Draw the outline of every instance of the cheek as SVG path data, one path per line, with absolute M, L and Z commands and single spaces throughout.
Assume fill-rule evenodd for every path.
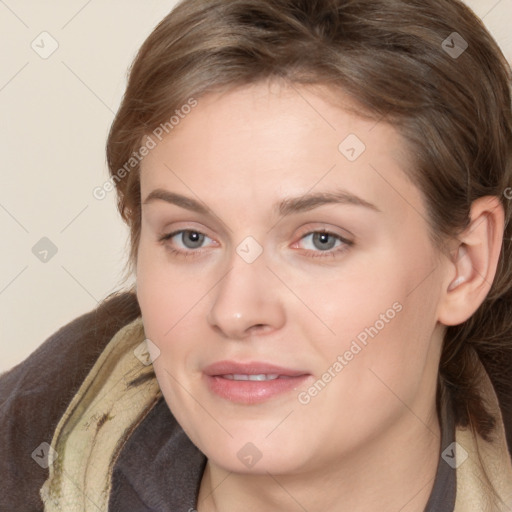
M 151 336 L 165 344 L 167 339 L 170 339 L 183 320 L 188 316 L 193 313 L 207 292 L 209 283 L 204 279 L 198 278 L 192 280 L 174 265 L 169 264 L 165 250 L 161 248 L 152 248 L 141 238 L 141 245 L 138 252 L 137 275 L 137 296 L 143 317 L 146 334 L 151 340 Z
M 430 343 L 436 324 L 435 313 L 438 296 L 438 276 L 434 255 L 427 241 L 415 241 L 414 245 L 404 239 L 403 244 L 396 243 L 382 250 L 378 258 L 374 255 L 365 262 L 362 258 L 348 271 L 339 277 L 317 287 L 310 286 L 301 290 L 308 303 L 313 305 L 317 318 L 311 315 L 308 324 L 308 338 L 313 340 L 321 338 L 321 342 L 315 344 L 317 351 L 321 352 L 325 363 L 334 362 L 338 355 L 346 354 L 351 361 L 358 361 L 365 372 L 374 367 L 380 369 L 387 380 L 396 381 L 398 375 L 410 375 L 414 381 L 414 373 L 421 372 L 429 357 Z

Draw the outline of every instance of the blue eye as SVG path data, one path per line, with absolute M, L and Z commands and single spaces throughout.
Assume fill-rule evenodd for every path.
M 337 242 L 340 242 L 339 237 L 333 236 L 332 234 L 324 232 L 315 232 L 307 235 L 303 239 L 309 238 L 312 245 L 317 249 L 322 251 L 326 250 L 330 250 L 335 247 Z
M 169 234 L 163 235 L 160 239 L 161 242 L 171 241 L 172 244 L 178 247 L 178 249 L 171 249 L 176 252 L 184 252 L 182 253 L 193 251 L 202 247 L 204 242 L 211 239 L 202 233 L 192 230 L 180 230 Z
M 200 247 L 203 243 L 206 237 L 204 234 L 198 232 L 192 231 L 183 231 L 178 234 L 178 238 L 184 246 L 188 249 L 196 249 Z
M 316 231 L 307 234 L 301 238 L 297 245 L 297 246 L 310 252 L 312 257 L 334 256 L 348 249 L 354 243 L 341 236 L 327 231 Z
M 343 252 L 353 245 L 353 242 L 337 234 L 323 230 L 307 233 L 293 246 L 305 250 L 310 257 L 333 257 Z M 204 252 L 200 250 L 215 241 L 199 231 L 185 229 L 162 235 L 159 239 L 172 254 L 188 257 L 199 256 Z

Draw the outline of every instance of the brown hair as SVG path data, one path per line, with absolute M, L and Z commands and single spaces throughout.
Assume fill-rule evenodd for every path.
M 119 173 L 140 149 L 145 136 L 163 123 L 171 131 L 170 117 L 202 94 L 278 77 L 297 84 L 325 84 L 347 93 L 366 115 L 392 123 L 407 140 L 415 163 L 410 176 L 425 196 L 433 240 L 440 245 L 448 237 L 456 237 L 468 225 L 471 202 L 486 195 L 501 197 L 507 222 L 497 274 L 488 297 L 474 315 L 462 325 L 447 328 L 439 371 L 453 401 L 457 425 L 469 426 L 489 440 L 496 420 L 487 411 L 474 382 L 477 359 L 482 360 L 497 392 L 506 422 L 512 420 L 512 321 L 512 240 L 511 205 L 503 194 L 512 186 L 512 119 L 510 90 L 511 70 L 494 40 L 471 10 L 457 0 L 190 0 L 182 1 L 153 31 L 141 48 L 131 68 L 126 93 L 109 134 L 107 146 L 108 166 L 117 188 L 119 212 L 131 228 L 130 265 L 135 265 L 141 225 L 139 166 L 133 159 L 131 172 Z M 463 49 L 462 40 L 468 48 L 459 55 L 449 49 Z

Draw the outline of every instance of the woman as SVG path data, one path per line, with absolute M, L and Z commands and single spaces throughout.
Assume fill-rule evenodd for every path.
M 512 121 L 509 68 L 494 41 L 471 11 L 457 0 L 315 0 L 185 0 L 151 33 L 134 61 L 124 99 L 107 140 L 111 185 L 117 188 L 120 212 L 131 229 L 130 271 L 136 272 L 136 290 L 109 299 L 96 311 L 62 329 L 30 358 L 2 378 L 5 509 L 26 510 L 44 510 L 215 511 L 249 510 L 396 511 L 454 511 L 510 510 L 512 506 L 511 426 L 512 282 L 511 254 Z

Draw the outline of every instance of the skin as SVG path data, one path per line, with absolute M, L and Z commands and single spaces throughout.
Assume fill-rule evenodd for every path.
M 458 324 L 468 318 L 483 301 L 494 276 L 503 225 L 503 213 L 496 198 L 482 198 L 473 205 L 473 221 L 467 232 L 450 244 L 449 254 L 440 253 L 431 242 L 423 196 L 406 175 L 410 164 L 405 143 L 392 126 L 362 118 L 342 108 L 350 102 L 322 88 L 291 87 L 276 83 L 261 83 L 199 98 L 199 104 L 144 160 L 141 167 L 142 227 L 137 263 L 137 291 L 146 335 L 160 350 L 153 367 L 168 406 L 190 438 L 208 458 L 197 506 L 199 511 L 265 510 L 352 511 L 423 511 L 431 491 L 440 453 L 440 428 L 435 406 L 436 383 L 444 326 Z M 307 372 L 307 382 L 299 388 L 254 405 L 233 403 L 212 393 L 203 382 L 203 367 L 219 360 L 264 361 Z M 402 308 L 307 405 L 299 402 L 298 393 L 306 391 L 350 348 L 352 341 L 397 302 Z M 274 205 L 287 198 L 342 188 L 374 205 L 379 211 L 354 204 L 328 204 L 280 217 Z M 198 213 L 160 199 L 144 202 L 157 187 L 200 201 L 210 213 Z M 352 163 L 337 148 L 350 133 L 365 143 L 367 149 Z M 264 251 L 253 263 L 247 263 L 235 250 L 250 235 Z M 207 235 L 199 248 L 191 248 L 180 234 L 162 243 L 160 236 L 186 229 Z M 243 464 L 236 454 L 250 441 L 262 456 L 251 469 Z M 324 230 L 334 233 L 334 247 L 328 251 L 314 242 L 311 233 Z M 462 276 L 465 281 L 449 292 L 450 283 Z M 347 238 L 353 244 L 345 244 L 335 236 Z

